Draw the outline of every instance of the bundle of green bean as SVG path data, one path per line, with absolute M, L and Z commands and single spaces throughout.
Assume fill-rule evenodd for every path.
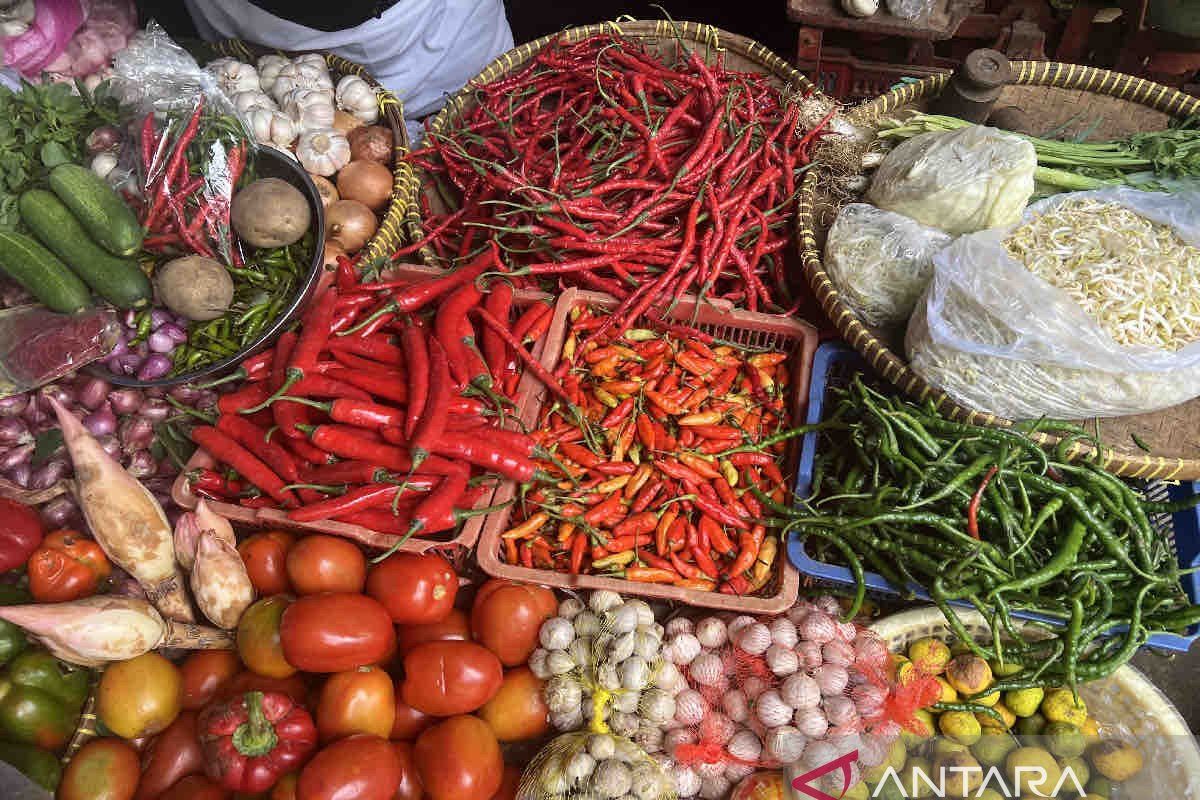
M 1193 505 L 1148 502 L 1126 483 L 1090 463 L 1069 463 L 1064 456 L 1071 444 L 1090 437 L 1080 428 L 1058 423 L 1029 423 L 1022 428 L 1052 431 L 1064 438 L 1055 453 L 1046 453 L 1020 431 L 985 428 L 948 421 L 932 409 L 878 393 L 856 378 L 840 395 L 824 428 L 810 499 L 775 523 L 814 545 L 823 557 L 848 565 L 858 580 L 857 602 L 865 595 L 864 567 L 877 572 L 897 587 L 924 586 L 964 642 L 972 642 L 950 601 L 970 601 L 989 618 L 994 634 L 990 646 L 973 644 L 976 654 L 1017 668 L 1000 689 L 1031 683 L 1068 685 L 1104 677 L 1126 662 L 1153 632 L 1178 631 L 1200 621 L 1200 606 L 1192 606 L 1179 585 L 1180 573 L 1174 551 L 1149 518 Z M 1011 611 L 1040 613 L 1058 624 L 1012 622 Z

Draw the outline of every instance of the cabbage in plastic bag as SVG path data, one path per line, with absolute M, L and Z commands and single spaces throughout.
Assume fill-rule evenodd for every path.
M 873 176 L 866 198 L 878 207 L 906 215 L 924 224 L 956 235 L 1017 223 L 1034 189 L 1034 172 L 1037 166 L 1036 152 L 1030 142 L 1014 134 L 976 125 L 949 132 L 924 133 L 907 140 L 889 152 Z
M 920 224 L 908 217 L 867 204 L 855 203 L 844 207 L 830 228 L 825 247 L 825 268 L 846 302 L 867 323 L 881 328 L 906 323 L 933 274 L 933 253 L 950 243 L 951 237 L 940 231 Z
M 1014 419 L 1049 418 L 1071 419 L 1144 413 L 1176 405 L 1200 394 L 1200 341 L 1173 352 L 1148 347 L 1120 345 L 1065 292 L 1045 282 L 1009 256 L 1004 244 L 1008 229 L 963 236 L 934 256 L 935 276 L 913 315 L 906 336 L 906 349 L 914 371 L 962 404 Z M 1059 204 L 1081 196 L 1116 203 L 1158 223 L 1169 225 L 1188 244 L 1200 247 L 1200 193 L 1168 195 L 1122 188 L 1057 195 L 1030 206 L 1029 215 L 1052 213 Z

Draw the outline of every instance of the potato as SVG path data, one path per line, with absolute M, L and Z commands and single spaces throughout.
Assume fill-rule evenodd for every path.
M 225 266 L 219 262 L 202 256 L 188 256 L 169 261 L 158 268 L 154 276 L 157 294 L 160 300 L 168 309 L 193 321 L 208 321 L 222 316 L 233 302 L 234 284 Z
M 234 197 L 232 205 L 232 225 L 241 239 L 252 246 L 267 248 L 283 247 L 298 241 L 310 227 L 312 219 L 311 209 L 303 193 L 292 185 L 283 180 L 275 178 L 264 178 L 255 181 L 241 191 Z

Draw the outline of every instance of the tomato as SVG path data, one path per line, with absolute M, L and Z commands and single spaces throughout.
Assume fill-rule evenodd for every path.
M 515 800 L 522 775 L 521 769 L 510 765 L 505 765 L 504 767 L 501 785 L 497 792 L 492 796 L 491 800 Z
M 200 650 L 193 652 L 179 665 L 182 683 L 182 707 L 186 710 L 199 710 L 210 702 L 216 695 L 223 685 L 241 670 L 241 664 L 236 653 L 228 650 Z
M 478 714 L 492 729 L 498 740 L 503 742 L 520 741 L 536 738 L 545 733 L 548 728 L 548 709 L 543 697 L 544 682 L 535 676 L 528 667 L 518 667 L 506 672 L 497 694 L 479 710 Z
M 401 690 L 405 702 L 426 713 L 437 716 L 448 716 L 468 713 L 481 707 L 496 694 L 502 681 L 502 667 L 496 656 L 482 646 L 468 642 L 445 641 L 426 643 L 415 648 L 404 657 L 405 679 Z
M 402 780 L 402 765 L 392 744 L 386 740 L 375 736 L 355 735 L 335 742 L 318 752 L 301 771 L 297 786 L 297 800 L 391 800 Z
M 287 695 L 300 704 L 307 704 L 309 695 L 308 686 L 303 675 L 298 673 L 285 678 L 272 678 L 260 675 L 249 670 L 244 670 L 232 678 L 217 694 L 216 699 L 226 699 L 243 694 L 248 691 L 279 692 Z
M 357 669 L 330 675 L 322 688 L 315 716 L 316 725 L 322 741 L 327 741 L 358 733 L 372 734 L 387 739 L 393 727 L 395 716 L 395 694 L 391 677 L 379 667 L 361 667 Z
M 151 741 L 141 755 L 141 777 L 136 796 L 137 800 L 153 800 L 184 777 L 204 772 L 204 757 L 197 737 L 196 722 L 198 714 L 194 711 L 184 711 L 164 731 Z
M 360 594 L 338 593 L 323 593 L 301 597 L 292 604 L 283 615 L 280 631 L 283 652 L 288 662 L 307 672 L 337 672 L 351 670 L 360 666 L 380 663 L 395 652 L 395 629 L 385 608 L 372 598 Z
M 475 639 L 497 655 L 505 666 L 515 666 L 525 663 L 537 645 L 541 624 L 557 613 L 557 602 L 552 591 L 544 587 L 517 583 L 500 579 L 492 579 L 479 589 L 472 608 L 471 625 Z
M 177 667 L 158 653 L 150 652 L 129 660 L 112 664 L 103 673 L 98 687 L 96 708 L 97 714 L 111 732 L 127 739 L 132 739 L 157 734 L 171 724 L 181 711 L 182 686 L 180 673 Z
M 326 535 L 310 535 L 299 540 L 287 553 L 286 566 L 287 576 L 297 594 L 305 595 L 327 592 L 361 593 L 366 577 L 366 560 L 361 550 L 353 543 L 343 538 Z
M 110 737 L 92 740 L 83 746 L 71 759 L 66 766 L 56 796 L 58 800 L 131 800 L 137 788 L 139 777 L 139 758 L 133 747 L 119 739 Z
M 281 778 L 272 789 L 269 800 L 296 800 L 296 790 L 299 773 L 290 773 Z
M 292 592 L 286 571 L 286 560 L 288 552 L 296 539 L 290 532 L 274 530 L 259 533 L 249 537 L 239 544 L 237 550 L 241 556 L 254 589 L 261 597 Z
M 274 678 L 286 678 L 298 670 L 286 659 L 281 643 L 280 626 L 285 612 L 292 602 L 285 596 L 275 596 L 259 600 L 246 609 L 239 621 L 237 632 L 237 648 L 242 661 L 248 668 L 261 675 Z
M 412 742 L 400 741 L 392 744 L 401 766 L 401 780 L 392 800 L 420 800 L 423 793 L 419 775 L 416 768 Z
M 436 718 L 414 708 L 406 703 L 402 697 L 402 686 L 397 684 L 395 692 L 395 714 L 393 727 L 389 738 L 395 740 L 415 740 L 419 734 L 436 722 Z
M 420 778 L 425 791 L 434 800 L 489 800 L 500 787 L 504 767 L 499 744 L 486 723 L 474 716 L 460 715 L 443 721 L 423 733 L 416 742 L 414 753 Z
M 230 793 L 204 775 L 192 775 L 182 779 L 159 797 L 158 800 L 228 800 Z
M 397 624 L 424 624 L 438 622 L 446 618 L 453 607 L 458 588 L 458 577 L 452 566 L 441 556 L 433 553 L 419 554 L 397 552 L 372 568 L 366 582 L 366 593 L 381 602 Z
M 467 641 L 471 640 L 470 622 L 466 613 L 458 609 L 451 609 L 450 613 L 441 621 L 423 624 L 400 625 L 397 630 L 399 651 L 402 656 L 418 645 L 430 641 L 446 641 L 450 640 Z

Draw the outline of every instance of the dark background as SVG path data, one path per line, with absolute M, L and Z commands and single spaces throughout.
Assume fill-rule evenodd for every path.
M 506 7 L 516 43 L 520 44 L 569 27 L 615 19 L 623 14 L 645 19 L 664 18 L 663 8 L 672 19 L 700 21 L 755 39 L 789 60 L 794 56 L 796 26 L 787 21 L 785 0 L 667 0 L 655 4 L 633 0 L 604 0 L 585 3 L 564 2 L 560 0 L 506 0 Z M 144 19 L 156 19 L 175 38 L 194 38 L 196 34 L 183 3 L 177 0 L 162 2 L 138 1 Z

